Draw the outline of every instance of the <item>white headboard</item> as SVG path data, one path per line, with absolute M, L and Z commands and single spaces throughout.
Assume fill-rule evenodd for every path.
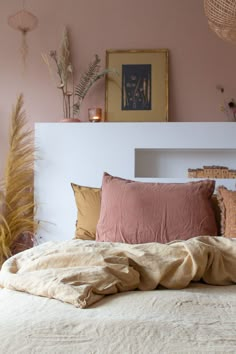
M 41 241 L 70 239 L 74 236 L 76 216 L 76 209 L 73 192 L 70 183 L 76 183 L 81 185 L 97 187 L 101 186 L 103 172 L 105 171 L 113 175 L 131 179 L 150 181 L 173 182 L 187 182 L 187 169 L 201 167 L 205 165 L 223 165 L 236 170 L 236 123 L 227 123 L 35 123 L 35 142 L 39 157 L 35 166 L 35 198 L 37 206 L 37 218 L 40 222 L 39 237 Z M 222 184 L 234 189 L 236 180 L 217 180 L 217 185 Z

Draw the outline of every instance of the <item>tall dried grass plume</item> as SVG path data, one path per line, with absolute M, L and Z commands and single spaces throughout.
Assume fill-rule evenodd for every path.
M 9 151 L 6 163 L 5 174 L 1 182 L 0 193 L 0 266 L 9 256 L 33 246 L 33 239 L 36 231 L 37 223 L 34 219 L 35 207 L 33 186 L 34 176 L 34 166 L 35 154 L 33 130 L 27 127 L 26 113 L 23 110 L 23 95 L 20 95 L 12 111 L 11 122 L 9 136 Z

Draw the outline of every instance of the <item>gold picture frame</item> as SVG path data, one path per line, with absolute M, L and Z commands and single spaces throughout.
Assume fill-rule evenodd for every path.
M 105 120 L 109 122 L 153 122 L 168 121 L 168 49 L 134 50 L 113 50 L 111 49 L 106 51 L 106 67 L 115 70 L 117 74 L 109 73 L 106 77 L 105 114 Z

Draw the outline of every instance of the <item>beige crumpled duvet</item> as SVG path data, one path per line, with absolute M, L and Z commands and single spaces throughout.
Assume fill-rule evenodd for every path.
M 0 274 L 0 286 L 13 290 L 23 291 L 32 294 L 60 300 L 74 305 L 81 308 L 85 308 L 101 299 L 106 295 L 137 289 L 142 290 L 154 290 L 160 285 L 166 288 L 173 289 L 185 288 L 192 281 L 198 281 L 202 279 L 206 283 L 214 285 L 227 285 L 236 283 L 236 241 L 221 237 L 200 236 L 184 241 L 178 241 L 168 244 L 162 244 L 154 243 L 134 245 L 115 243 L 101 243 L 89 241 L 72 240 L 58 243 L 48 242 L 16 255 L 7 260 L 2 267 Z

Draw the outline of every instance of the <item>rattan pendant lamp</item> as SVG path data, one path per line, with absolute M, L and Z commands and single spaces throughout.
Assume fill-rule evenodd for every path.
M 208 19 L 208 23 L 210 28 L 222 39 L 228 41 L 236 43 L 236 0 L 204 0 L 204 7 L 205 13 Z

